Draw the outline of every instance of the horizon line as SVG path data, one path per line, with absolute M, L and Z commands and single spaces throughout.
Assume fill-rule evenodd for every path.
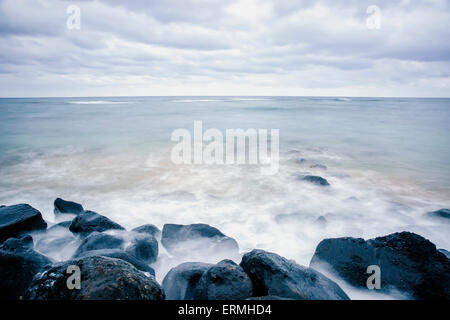
M 139 97 L 143 97 L 141 98 L 150 97 L 301 97 L 310 98 L 308 97 L 317 98 L 327 98 L 325 97 L 334 98 L 379 98 L 384 99 L 388 98 L 409 99 L 450 99 L 450 96 L 362 96 L 340 95 L 334 95 L 330 96 L 326 95 L 106 95 L 102 96 L 0 96 L 0 99 L 32 99 L 47 98 L 51 99 L 60 98 L 114 98 Z

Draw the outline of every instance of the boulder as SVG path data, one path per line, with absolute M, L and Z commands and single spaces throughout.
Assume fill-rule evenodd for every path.
M 41 273 L 37 274 L 27 291 L 25 295 L 25 299 L 36 300 L 164 300 L 164 292 L 156 281 L 152 276 L 148 277 L 130 264 L 120 259 L 111 258 L 99 256 L 92 256 L 73 260 L 53 265 L 48 267 Z M 68 289 L 67 284 L 68 277 L 72 274 L 67 274 L 67 270 L 70 265 L 74 265 L 79 267 L 81 271 L 81 289 Z
M 276 254 L 260 250 L 253 250 L 243 256 L 242 260 L 240 265 L 249 276 L 253 284 L 253 296 L 276 296 L 300 300 L 345 300 L 349 299 L 343 290 L 334 282 L 316 270 L 299 265 Z
M 93 250 L 108 249 L 117 249 L 122 247 L 125 241 L 121 238 L 113 235 L 102 233 L 95 232 L 92 233 L 84 239 L 74 254 L 73 258 L 79 257 L 82 253 Z
M 132 241 L 131 245 L 127 247 L 125 251 L 129 254 L 137 259 L 142 261 L 146 263 L 152 263 L 156 261 L 158 256 L 158 243 L 156 239 L 152 236 L 146 234 L 142 234 L 137 237 Z
M 95 231 L 102 232 L 108 230 L 125 230 L 123 227 L 104 216 L 92 211 L 84 211 L 81 213 L 72 220 L 69 230 L 75 233 L 79 233 L 82 235 L 87 235 Z
M 0 247 L 0 300 L 16 300 L 23 296 L 26 290 L 30 284 L 35 274 L 39 272 L 44 266 L 51 263 L 51 260 L 33 250 L 33 242 L 31 236 L 26 236 L 20 239 L 11 238 L 4 242 Z
M 330 185 L 327 180 L 319 176 L 307 175 L 303 177 L 302 180 L 305 181 L 313 183 L 317 185 L 324 186 L 328 186 Z
M 435 218 L 439 218 L 450 219 L 450 210 L 445 208 L 439 210 L 427 213 L 428 216 Z
M 162 286 L 166 294 L 166 300 L 194 300 L 194 291 L 198 282 L 205 271 L 209 269 L 213 265 L 211 264 L 196 262 L 187 262 L 179 265 L 171 269 L 167 274 L 162 282 Z
M 325 239 L 319 243 L 310 264 L 311 267 L 322 267 L 329 268 L 344 280 L 357 287 L 366 288 L 366 281 L 369 276 L 366 272 L 369 265 L 379 265 L 381 272 L 381 291 L 387 291 L 395 289 L 408 294 L 418 299 L 450 299 L 450 262 L 443 253 L 439 252 L 434 244 L 419 235 L 407 231 L 373 239 L 366 241 L 360 238 L 347 238 Z
M 4 241 L 9 238 L 19 236 L 26 232 L 31 231 L 38 230 L 42 230 L 47 228 L 47 223 L 44 221 L 40 212 L 34 208 L 27 204 L 16 204 L 18 205 L 5 206 L 0 209 L 0 243 Z
M 145 272 L 147 272 L 153 276 L 155 276 L 155 272 L 153 268 L 141 261 L 132 256 L 120 249 L 101 249 L 99 250 L 93 250 L 84 252 L 79 254 L 78 258 L 90 257 L 97 256 L 101 256 L 119 259 L 123 260 L 129 263 L 139 270 Z
M 160 232 L 159 228 L 152 224 L 146 224 L 132 229 L 133 232 L 142 233 L 144 233 L 155 237 L 156 238 L 160 236 L 161 234 L 161 230 Z
M 173 254 L 185 254 L 186 249 L 194 252 L 197 250 L 206 255 L 213 254 L 218 254 L 221 252 L 230 252 L 230 254 L 238 252 L 238 245 L 235 240 L 225 235 L 216 228 L 205 224 L 178 225 L 176 224 L 165 224 L 163 228 L 161 242 L 168 251 Z
M 67 201 L 60 198 L 57 198 L 54 202 L 54 213 L 55 215 L 62 214 L 73 214 L 77 215 L 83 212 L 84 211 L 83 206 L 79 204 L 71 201 Z
M 449 259 L 450 259 L 450 252 L 444 249 L 438 249 L 438 251 L 442 253 Z
M 249 277 L 240 266 L 230 260 L 223 260 L 204 272 L 197 284 L 194 293 L 194 300 L 242 300 L 251 297 L 253 292 L 252 283 Z

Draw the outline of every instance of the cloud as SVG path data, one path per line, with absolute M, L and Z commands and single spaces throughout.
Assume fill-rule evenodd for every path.
M 450 3 L 445 0 L 389 1 L 348 0 L 344 1 L 242 0 L 231 1 L 181 0 L 154 1 L 134 0 L 125 1 L 113 0 L 96 1 L 0 0 L 0 96 L 148 95 L 182 94 L 203 95 L 235 94 L 244 95 L 312 94 L 327 95 L 449 96 L 450 44 L 446 39 L 450 39 Z M 81 10 L 81 30 L 69 30 L 66 26 L 67 14 L 66 10 L 69 5 L 78 5 Z M 373 30 L 367 28 L 367 8 L 374 1 L 381 10 L 381 28 Z

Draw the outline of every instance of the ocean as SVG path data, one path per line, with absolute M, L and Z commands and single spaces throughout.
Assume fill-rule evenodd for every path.
M 425 213 L 450 206 L 450 99 L 297 97 L 189 97 L 23 98 L 0 98 L 0 205 L 27 203 L 40 210 L 47 221 L 56 222 L 53 212 L 53 201 L 57 197 L 78 202 L 86 208 L 107 216 L 128 229 L 151 222 L 160 228 L 166 223 L 208 223 L 238 241 L 242 254 L 256 247 L 274 252 L 307 266 L 318 243 L 324 238 L 348 236 L 370 238 L 400 231 L 412 231 L 429 239 L 440 248 L 450 249 L 449 224 L 428 218 Z M 171 150 L 176 143 L 171 140 L 171 133 L 178 128 L 192 129 L 195 120 L 202 121 L 204 128 L 231 129 L 280 129 L 280 162 L 278 174 L 263 176 L 255 165 L 176 165 L 171 160 Z M 330 187 L 323 187 L 293 178 L 297 174 L 317 175 L 327 179 Z M 67 259 L 73 252 L 51 254 L 54 259 Z

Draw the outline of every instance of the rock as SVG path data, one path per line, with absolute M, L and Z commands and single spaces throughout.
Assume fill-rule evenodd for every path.
M 91 257 L 96 256 L 101 256 L 119 259 L 123 260 L 131 264 L 137 269 L 141 271 L 150 273 L 153 276 L 155 276 L 155 271 L 151 267 L 120 249 L 101 249 L 99 250 L 93 250 L 84 252 L 80 254 L 77 258 Z
M 450 252 L 444 249 L 438 249 L 438 251 L 442 253 L 449 259 L 450 259 Z
M 407 231 L 373 239 L 366 241 L 360 238 L 347 238 L 325 239 L 318 245 L 310 264 L 311 267 L 321 267 L 323 262 L 343 279 L 347 281 L 353 286 L 366 288 L 366 282 L 369 275 L 366 273 L 368 265 L 378 265 L 381 270 L 381 291 L 388 291 L 394 288 L 418 299 L 450 299 L 450 263 L 443 253 L 439 252 L 434 244 L 419 235 Z
M 4 242 L 2 246 L 0 246 L 0 300 L 16 300 L 23 296 L 25 292 L 32 280 L 35 274 L 39 272 L 44 266 L 51 263 L 51 260 L 44 256 L 38 253 L 32 249 L 33 244 L 31 236 L 26 236 L 19 239 L 11 238 Z
M 262 250 L 253 250 L 243 256 L 242 260 L 240 265 L 249 276 L 253 283 L 253 296 L 276 296 L 301 300 L 345 300 L 349 299 L 342 289 L 334 282 L 319 272 L 313 269 L 301 266 L 274 253 L 267 252 Z
M 275 296 L 262 296 L 258 297 L 252 297 L 245 299 L 248 300 L 295 300 L 293 299 L 287 298 Z
M 206 270 L 201 277 L 196 286 L 194 293 L 194 300 L 242 300 L 251 297 L 253 292 L 252 283 L 249 277 L 240 266 L 229 260 L 222 260 L 222 261 Z
M 52 229 L 59 228 L 69 228 L 72 222 L 73 221 L 63 221 L 61 222 L 60 222 L 54 225 L 47 229 L 47 231 L 54 230 Z
M 157 227 L 152 224 L 146 224 L 132 229 L 133 232 L 141 233 L 145 233 L 155 237 L 156 238 L 160 236 L 161 235 L 161 231 Z
M 123 227 L 104 216 L 92 211 L 84 211 L 72 220 L 69 230 L 75 233 L 79 233 L 83 235 L 89 234 L 95 231 L 100 232 L 113 229 L 118 230 L 125 230 Z
M 131 245 L 127 247 L 125 251 L 129 254 L 137 259 L 142 261 L 146 263 L 152 263 L 156 261 L 158 256 L 158 243 L 156 239 L 152 236 L 144 234 L 134 239 Z
M 169 271 L 162 282 L 162 286 L 166 294 L 166 300 L 194 300 L 194 291 L 198 282 L 205 271 L 214 265 L 210 264 L 197 262 L 187 262 L 179 265 Z
M 326 165 L 318 164 L 313 164 L 315 165 L 311 165 L 310 168 L 316 168 L 324 170 L 327 170 L 327 166 Z
M 44 221 L 40 212 L 27 204 L 16 204 L 18 205 L 5 206 L 0 209 L 0 243 L 11 237 L 16 237 L 28 231 L 47 229 L 47 223 Z
M 303 177 L 302 180 L 316 184 L 322 186 L 328 186 L 330 185 L 327 180 L 319 176 L 307 175 Z
M 450 210 L 445 208 L 439 210 L 427 213 L 428 216 L 436 218 L 441 218 L 450 219 Z
M 46 270 L 36 276 L 30 286 L 25 295 L 25 299 L 36 300 L 129 300 L 164 300 L 164 292 L 156 281 L 152 276 L 148 277 L 130 264 L 120 259 L 110 258 L 99 256 L 92 256 L 73 260 L 49 266 Z M 68 289 L 66 283 L 69 276 L 66 272 L 70 265 L 75 265 L 79 267 L 81 271 L 81 288 L 72 290 Z
M 74 254 L 73 256 L 74 258 L 79 257 L 82 253 L 93 250 L 108 249 L 117 249 L 122 247 L 125 241 L 121 238 L 113 235 L 102 233 L 94 232 L 85 238 Z
M 316 223 L 321 226 L 324 227 L 327 225 L 327 220 L 324 216 L 320 216 L 316 219 Z
M 161 242 L 168 251 L 173 254 L 183 254 L 187 248 L 192 251 L 199 250 L 206 254 L 212 253 L 210 254 L 220 253 L 221 251 L 230 252 L 238 252 L 238 243 L 233 239 L 226 236 L 216 228 L 205 224 L 178 225 L 176 224 L 165 224 L 163 228 Z
M 84 211 L 83 206 L 79 204 L 71 201 L 67 201 L 60 198 L 57 198 L 54 202 L 54 213 L 55 215 L 62 214 L 73 214 L 77 215 L 83 212 Z

